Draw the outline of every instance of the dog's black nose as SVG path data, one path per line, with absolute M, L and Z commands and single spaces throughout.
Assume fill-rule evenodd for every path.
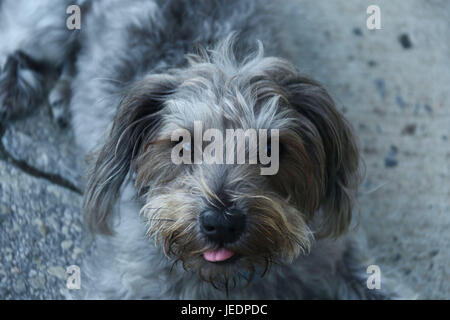
M 245 217 L 242 213 L 234 211 L 232 212 L 222 212 L 214 210 L 207 210 L 202 212 L 200 216 L 200 228 L 204 235 L 206 235 L 209 240 L 222 244 L 223 243 L 228 243 L 236 241 L 242 233 L 244 229 L 245 225 Z

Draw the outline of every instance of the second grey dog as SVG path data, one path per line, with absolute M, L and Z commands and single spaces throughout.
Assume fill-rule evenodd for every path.
M 0 50 L 0 62 L 3 66 L 0 78 L 0 113 L 6 122 L 41 99 L 48 98 L 56 120 L 65 123 L 66 105 L 70 104 L 71 120 L 79 147 L 87 154 L 95 150 L 85 192 L 84 212 L 88 228 L 97 235 L 93 252 L 82 267 L 82 286 L 80 293 L 82 298 L 195 299 L 209 298 L 332 299 L 364 299 L 397 297 L 396 287 L 384 278 L 381 290 L 367 288 L 366 268 L 359 242 L 345 235 L 351 221 L 354 194 L 358 183 L 358 152 L 351 129 L 325 90 L 316 82 L 303 76 L 286 60 L 292 51 L 282 26 L 283 10 L 265 1 L 82 1 L 82 30 L 69 32 L 65 27 L 67 1 L 4 1 L 0 2 L 0 23 L 5 44 Z M 191 129 L 195 120 L 201 121 L 208 127 L 223 130 L 230 128 L 276 128 L 280 130 L 281 155 L 280 170 L 276 176 L 259 176 L 258 165 L 211 165 L 175 166 L 170 160 L 170 133 L 177 128 Z M 225 250 L 234 256 L 221 262 L 206 261 L 205 252 Z

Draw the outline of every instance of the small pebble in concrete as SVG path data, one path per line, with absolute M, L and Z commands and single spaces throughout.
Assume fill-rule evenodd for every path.
M 26 285 L 24 280 L 22 279 L 16 279 L 18 280 L 14 281 L 13 287 L 16 294 L 23 294 L 26 290 Z
M 439 251 L 437 248 L 436 250 L 432 250 L 430 253 L 431 258 L 432 257 L 436 256 L 439 252 Z
M 356 27 L 353 29 L 353 34 L 357 36 L 362 36 L 362 30 L 360 28 Z
M 82 254 L 84 250 L 78 247 L 75 247 L 73 251 L 72 258 L 72 259 L 76 260 L 80 254 Z
M 386 97 L 386 87 L 384 79 L 379 78 L 374 80 L 374 83 L 378 91 L 378 92 L 383 99 Z
M 399 36 L 399 41 L 402 46 L 404 49 L 408 49 L 412 48 L 412 43 L 408 34 L 404 33 Z
M 366 146 L 365 148 L 364 146 L 363 152 L 366 154 L 376 154 L 377 152 L 377 151 L 376 147 Z
M 53 266 L 48 269 L 48 273 L 51 275 L 56 277 L 60 279 L 64 279 L 66 278 L 66 274 L 65 269 L 59 266 Z
M 402 109 L 404 109 L 404 108 L 406 104 L 402 97 L 398 95 L 396 97 L 396 102 L 398 106 Z
M 5 221 L 7 220 L 8 216 L 5 214 L 0 213 L 0 225 Z
M 38 289 L 39 289 L 45 286 L 46 282 L 45 276 L 39 275 L 32 278 L 31 277 L 30 283 L 33 288 Z
M 386 111 L 383 109 L 379 107 L 375 107 L 373 111 L 374 111 L 374 113 L 380 116 L 384 116 L 386 115 Z
M 415 123 L 411 123 L 404 126 L 401 133 L 404 135 L 414 135 L 416 131 L 417 125 Z
M 71 240 L 66 240 L 62 242 L 61 245 L 62 249 L 65 250 L 70 249 L 72 247 L 73 243 Z
M 389 168 L 392 168 L 397 166 L 398 164 L 398 162 L 395 158 L 387 157 L 385 159 L 385 166 Z
M 20 273 L 20 269 L 16 267 L 12 267 L 14 268 L 11 268 L 11 273 L 16 274 Z
M 0 286 L 0 298 L 3 300 L 5 296 L 9 294 L 10 292 L 10 291 L 7 287 L 3 286 Z
M 388 168 L 392 168 L 397 166 L 398 165 L 398 161 L 396 158 L 396 156 L 398 152 L 398 150 L 396 146 L 392 145 L 386 157 L 385 158 L 385 166 Z
M 33 220 L 33 222 L 37 227 L 39 232 L 42 236 L 46 236 L 48 234 L 49 230 L 48 228 L 41 219 L 37 218 Z
M 0 205 L 0 214 L 8 215 L 12 214 L 12 210 L 5 205 L 1 204 L 3 205 Z
M 369 60 L 367 64 L 368 64 L 369 67 L 373 67 L 377 66 L 377 62 L 373 60 Z

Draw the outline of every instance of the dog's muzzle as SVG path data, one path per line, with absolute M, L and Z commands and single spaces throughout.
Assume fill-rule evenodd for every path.
M 234 252 L 224 247 L 225 244 L 234 242 L 239 239 L 245 228 L 245 215 L 238 211 L 226 211 L 226 212 L 213 209 L 209 209 L 201 213 L 200 218 L 200 230 L 207 239 L 215 244 L 220 246 L 220 248 L 215 250 L 209 250 L 203 253 L 204 259 L 210 262 L 218 262 L 227 260 L 233 256 L 234 256 Z

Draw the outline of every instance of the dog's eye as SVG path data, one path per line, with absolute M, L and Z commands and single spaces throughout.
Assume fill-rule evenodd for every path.
M 191 144 L 190 142 L 186 142 L 182 144 L 183 148 L 183 149 L 190 152 L 191 150 Z
M 187 151 L 191 151 L 191 142 L 187 141 L 184 142 L 182 137 L 179 137 L 179 139 L 171 142 L 172 147 L 181 143 L 182 141 L 183 143 L 182 148 Z
M 193 141 L 183 141 L 183 138 L 181 137 L 177 140 L 179 141 L 172 141 L 172 145 L 173 147 L 181 143 L 182 143 L 181 147 L 183 148 L 179 149 L 179 156 L 182 157 L 187 153 L 190 154 L 192 164 L 194 162 L 194 158 Z
M 180 156 L 182 156 L 184 152 L 188 152 L 192 154 L 193 153 L 192 150 L 192 146 L 191 142 L 183 142 L 182 147 L 182 149 L 180 151 Z M 179 144 L 181 141 L 180 139 L 180 141 Z

